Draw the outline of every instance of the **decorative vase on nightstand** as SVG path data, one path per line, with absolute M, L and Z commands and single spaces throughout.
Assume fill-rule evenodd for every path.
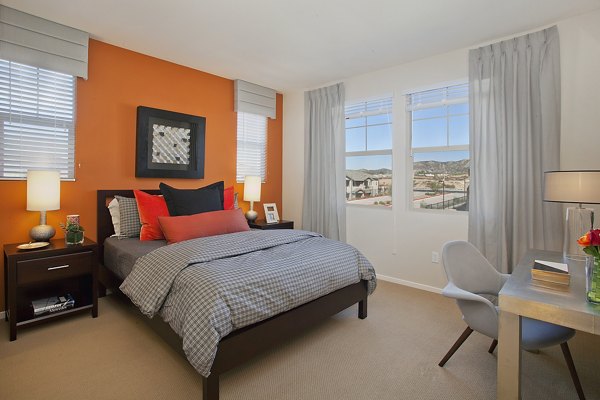
M 79 215 L 67 215 L 67 224 L 59 224 L 65 233 L 65 243 L 68 245 L 73 245 L 80 244 L 84 242 L 84 231 L 83 227 L 79 223 Z

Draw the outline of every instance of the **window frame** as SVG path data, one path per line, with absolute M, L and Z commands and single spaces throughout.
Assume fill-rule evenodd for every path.
M 391 143 L 389 149 L 355 151 L 346 151 L 346 127 L 344 123 L 344 167 L 348 157 L 374 156 L 383 155 L 389 155 L 391 159 L 390 172 L 391 170 L 392 182 L 390 187 L 391 193 L 391 205 L 387 206 L 371 204 L 358 204 L 347 200 L 346 195 L 346 166 L 344 169 L 344 189 L 345 205 L 353 207 L 365 207 L 379 209 L 393 209 L 394 200 L 394 192 L 393 188 L 394 174 L 393 162 L 394 158 L 393 152 L 394 146 L 394 98 L 391 94 L 367 99 L 346 102 L 344 109 L 344 122 L 352 117 L 357 118 L 365 117 L 365 147 L 368 147 L 368 137 L 366 129 L 370 126 L 386 125 L 390 126 Z M 379 110 L 355 112 L 347 115 L 346 110 L 351 107 L 355 107 L 364 103 L 366 109 L 368 109 L 369 103 L 373 104 L 378 102 L 389 103 L 389 111 L 383 113 Z M 379 123 L 370 125 L 366 122 L 366 118 L 370 116 L 384 115 L 389 114 L 390 118 L 388 123 Z
M 414 155 L 420 153 L 428 153 L 458 151 L 465 151 L 469 153 L 469 160 L 471 160 L 470 148 L 470 143 L 462 145 L 431 146 L 414 148 L 412 145 L 413 137 L 413 112 L 417 110 L 408 109 L 410 96 L 419 93 L 436 90 L 451 88 L 455 86 L 467 85 L 467 92 L 466 101 L 442 100 L 440 106 L 449 106 L 457 104 L 469 104 L 468 91 L 468 87 L 469 83 L 467 79 L 435 85 L 424 88 L 410 91 L 405 93 L 406 105 L 405 116 L 406 120 L 407 144 L 408 153 L 407 160 L 407 206 L 409 211 L 431 213 L 436 213 L 452 215 L 461 215 L 468 216 L 468 212 L 445 208 L 441 209 L 428 209 L 414 206 Z M 430 117 L 430 119 L 446 118 L 446 137 L 448 144 L 450 139 L 450 127 L 449 120 L 450 116 L 461 115 L 465 115 L 470 116 L 469 112 L 461 114 L 449 114 L 447 108 L 445 115 L 440 117 Z M 436 107 L 423 107 L 420 109 L 434 108 Z
M 77 107 L 77 76 L 29 64 L 2 59 L 2 63 L 7 63 L 8 72 L 6 76 L 9 82 L 13 80 L 12 64 L 16 64 L 15 75 L 20 68 L 23 72 L 29 69 L 36 71 L 28 75 L 20 74 L 24 80 L 31 76 L 36 76 L 34 89 L 36 106 L 30 110 L 38 109 L 35 114 L 39 114 L 41 95 L 51 95 L 47 91 L 40 93 L 40 85 L 48 87 L 40 76 L 51 74 L 56 74 L 55 79 L 70 80 L 72 89 L 69 93 L 65 92 L 61 94 L 67 97 L 72 97 L 70 112 L 73 117 L 69 120 L 61 120 L 56 118 L 29 115 L 25 113 L 11 113 L 10 109 L 21 104 L 15 100 L 14 106 L 8 99 L 17 98 L 22 88 L 12 95 L 10 82 L 6 84 L 8 97 L 3 98 L 7 111 L 0 110 L 0 115 L 4 115 L 0 120 L 0 124 L 11 122 L 28 125 L 37 137 L 43 138 L 44 134 L 36 127 L 46 127 L 51 126 L 53 121 L 55 126 L 63 125 L 66 132 L 66 145 L 59 148 L 58 151 L 65 151 L 67 155 L 66 168 L 66 174 L 61 173 L 65 171 L 55 163 L 37 165 L 33 162 L 29 165 L 25 165 L 25 173 L 21 176 L 6 176 L 5 159 L 5 147 L 0 148 L 0 181 L 25 181 L 27 177 L 27 170 L 60 170 L 60 181 L 76 181 L 76 129 Z M 4 128 L 0 126 L 0 140 L 4 134 Z M 19 148 L 19 157 L 27 158 Z M 64 103 L 60 97 L 57 103 L 64 106 Z M 47 131 L 46 136 L 50 138 L 51 134 Z M 72 154 L 72 160 L 68 161 Z

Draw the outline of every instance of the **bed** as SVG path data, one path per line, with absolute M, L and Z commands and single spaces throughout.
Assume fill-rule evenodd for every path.
M 215 354 L 208 374 L 202 373 L 204 400 L 219 400 L 219 375 L 243 363 L 251 358 L 294 335 L 351 306 L 358 303 L 358 317 L 362 319 L 367 318 L 367 296 L 374 288 L 374 274 L 372 279 L 352 283 L 286 311 L 224 334 L 215 347 Z M 125 291 L 129 290 L 127 284 L 134 274 L 128 275 L 138 255 L 144 255 L 155 248 L 159 250 L 154 252 L 147 258 L 152 258 L 155 253 L 168 252 L 162 243 L 145 244 L 146 248 L 140 250 L 133 243 L 131 247 L 138 250 L 128 250 L 126 240 L 114 246 L 116 239 L 109 237 L 114 233 L 110 215 L 106 205 L 115 196 L 133 197 L 133 190 L 98 190 L 97 195 L 97 239 L 99 247 L 100 269 L 100 282 L 105 288 L 116 289 L 122 285 L 126 276 L 124 287 Z M 173 331 L 172 327 L 159 317 L 146 320 L 160 335 L 181 354 L 185 343 L 187 353 L 190 345 Z M 110 251 L 106 261 L 104 248 L 106 239 L 107 246 L 119 247 Z M 269 240 L 283 240 L 284 232 L 277 237 L 270 237 Z M 150 194 L 160 194 L 159 190 L 144 190 Z M 303 234 L 289 231 L 289 235 L 301 236 Z M 265 233 L 252 232 L 249 237 Z M 142 313 L 149 315 L 142 305 Z M 105 266 L 105 261 L 111 266 L 112 270 Z M 115 259 L 120 259 L 122 263 L 116 263 Z M 136 272 L 143 269 L 136 267 Z M 141 260 L 139 266 L 146 261 Z M 188 353 L 188 361 L 192 362 Z M 115 269 L 115 263 L 120 265 Z M 306 232 L 305 237 L 311 236 Z M 193 364 L 198 371 L 202 371 Z

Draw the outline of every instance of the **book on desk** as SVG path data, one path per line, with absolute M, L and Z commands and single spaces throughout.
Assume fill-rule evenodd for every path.
M 543 260 L 535 260 L 531 272 L 532 284 L 540 286 L 559 289 L 570 284 L 570 276 L 568 266 L 567 264 L 547 261 Z

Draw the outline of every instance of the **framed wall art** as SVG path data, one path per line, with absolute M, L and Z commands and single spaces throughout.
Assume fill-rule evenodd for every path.
M 136 168 L 135 177 L 170 178 L 204 178 L 205 143 L 205 131 L 206 121 L 205 117 L 191 115 L 141 106 L 137 106 Z
M 279 217 L 276 204 L 274 203 L 265 203 L 264 205 L 263 203 L 265 214 L 265 219 L 267 223 L 278 223 L 279 221 Z

